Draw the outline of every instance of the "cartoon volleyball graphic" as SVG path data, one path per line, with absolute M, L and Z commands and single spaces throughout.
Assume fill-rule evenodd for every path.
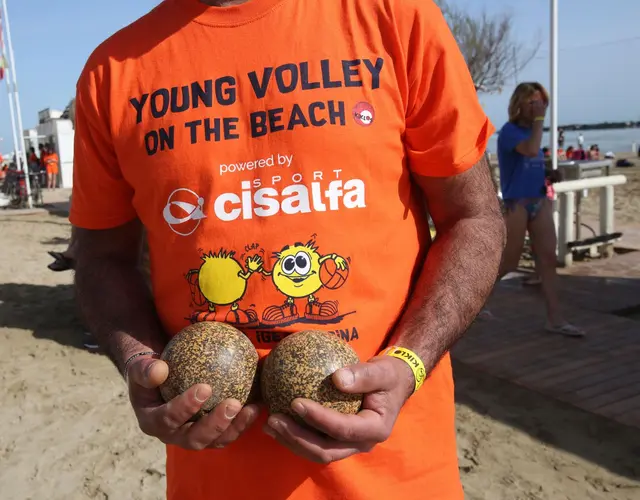
M 334 259 L 328 259 L 321 263 L 319 272 L 320 280 L 324 287 L 331 290 L 335 290 L 343 286 L 347 279 L 349 271 L 349 268 L 346 262 L 340 265 Z
M 288 243 L 278 251 L 273 252 L 270 269 L 265 268 L 264 251 L 256 243 L 256 248 L 244 247 L 248 254 L 237 255 L 235 250 L 224 248 L 214 251 L 201 251 L 199 267 L 194 266 L 185 275 L 190 290 L 192 310 L 188 319 L 192 322 L 223 321 L 242 329 L 269 328 L 285 327 L 297 323 L 332 324 L 341 322 L 344 317 L 356 311 L 343 312 L 337 300 L 321 300 L 318 294 L 332 293 L 344 286 L 349 275 L 351 260 L 336 253 L 320 253 L 314 236 L 308 243 Z M 280 295 L 269 298 L 267 302 L 246 298 L 248 289 L 253 288 L 248 297 L 261 298 L 262 293 L 256 289 L 262 286 L 274 287 Z M 261 275 L 262 280 L 256 282 L 255 275 Z

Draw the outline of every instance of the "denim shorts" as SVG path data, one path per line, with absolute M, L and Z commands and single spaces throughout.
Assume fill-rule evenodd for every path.
M 518 205 L 524 207 L 527 213 L 527 217 L 529 222 L 535 219 L 542 207 L 547 197 L 541 197 L 539 198 L 530 198 L 514 199 L 504 200 L 504 206 L 507 213 L 515 210 Z

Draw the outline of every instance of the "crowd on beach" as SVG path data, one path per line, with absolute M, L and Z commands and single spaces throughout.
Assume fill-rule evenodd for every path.
M 30 147 L 27 156 L 27 163 L 30 176 L 38 178 L 40 186 L 51 190 L 58 188 L 59 168 L 59 157 L 54 146 L 50 143 L 40 144 L 38 153 L 34 147 Z M 11 160 L 5 159 L 0 155 L 0 197 L 6 197 L 13 182 L 14 183 L 24 183 L 24 177 L 22 165 L 22 160 L 16 153 Z
M 43 183 L 49 189 L 54 189 L 58 186 L 59 162 L 59 157 L 54 146 L 50 143 L 39 144 L 39 152 L 37 153 L 35 147 L 30 147 L 27 157 L 27 162 L 30 174 L 40 174 L 44 176 L 47 182 Z M 12 161 L 5 160 L 0 156 L 1 171 L 0 175 L 0 179 L 4 179 L 10 172 L 22 170 L 22 159 L 14 155 Z

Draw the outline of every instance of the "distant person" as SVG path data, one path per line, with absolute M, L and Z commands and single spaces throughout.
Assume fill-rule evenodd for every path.
M 40 174 L 42 171 L 41 167 L 40 160 L 37 155 L 34 147 L 30 147 L 28 156 L 27 161 L 29 168 L 29 172 L 32 174 Z
M 39 144 L 39 154 L 38 154 L 40 166 L 42 171 L 46 171 L 46 166 L 44 162 L 44 159 L 46 155 L 46 149 L 45 145 L 41 144 Z
M 566 159 L 570 161 L 575 159 L 574 158 L 575 149 L 573 146 L 569 146 L 566 151 L 565 154 L 566 155 Z
M 563 148 L 559 147 L 557 151 L 558 159 L 560 161 L 566 161 L 567 159 L 566 151 Z
M 588 155 L 589 160 L 600 160 L 600 152 L 599 147 L 596 143 L 590 147 Z
M 546 147 L 545 146 L 542 150 L 544 158 L 549 158 L 551 157 L 550 148 Z
M 11 203 L 11 199 L 6 193 L 6 181 L 8 169 L 8 166 L 0 162 L 0 208 L 6 207 Z
M 57 178 L 59 171 L 59 158 L 52 145 L 47 145 L 45 148 L 45 153 L 44 162 L 46 170 L 47 176 L 47 187 L 50 191 L 57 187 Z
M 29 150 L 28 160 L 28 164 L 30 169 L 30 171 L 35 168 L 36 164 L 39 164 L 39 159 L 37 155 L 34 147 L 30 147 Z
M 579 133 L 578 138 L 578 146 L 581 148 L 583 148 L 584 144 L 584 137 L 582 133 Z
M 541 148 L 544 122 L 549 99 L 546 89 L 539 83 L 521 83 L 515 90 L 509 104 L 509 120 L 500 131 L 498 138 L 498 152 L 501 188 L 504 202 L 507 231 L 507 242 L 500 271 L 500 277 L 517 269 L 524 245 L 525 236 L 528 230 L 535 252 L 536 269 L 540 277 L 546 305 L 547 319 L 545 328 L 548 332 L 575 337 L 584 336 L 582 330 L 566 321 L 561 312 L 559 302 L 556 269 L 556 234 L 553 217 L 552 204 L 548 197 L 550 193 L 546 175 L 544 158 Z M 555 171 L 550 181 L 557 180 Z
M 29 173 L 32 175 L 37 175 L 40 185 L 43 186 L 46 184 L 46 174 L 44 174 L 44 177 L 40 175 L 43 174 L 43 170 L 41 167 L 40 159 L 37 155 L 34 147 L 29 147 L 29 153 L 27 158 L 27 162 L 29 169 Z
M 588 159 L 588 155 L 586 151 L 584 149 L 582 145 L 579 145 L 577 149 L 573 151 L 573 160 L 580 161 L 584 161 Z
M 561 128 L 562 129 L 559 129 L 558 142 L 558 146 L 561 150 L 562 149 L 564 148 L 565 138 L 564 130 Z

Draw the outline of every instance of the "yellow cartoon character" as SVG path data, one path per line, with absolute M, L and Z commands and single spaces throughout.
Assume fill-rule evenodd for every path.
M 342 286 L 348 277 L 348 263 L 344 258 L 334 254 L 320 256 L 313 240 L 305 244 L 297 243 L 292 246 L 285 246 L 281 251 L 273 254 L 277 260 L 271 272 L 263 270 L 262 273 L 271 277 L 276 288 L 287 297 L 283 306 L 274 305 L 268 307 L 264 310 L 262 323 L 271 326 L 281 326 L 291 324 L 300 318 L 294 299 L 307 298 L 304 317 L 308 321 L 322 324 L 331 322 L 339 318 L 338 305 L 336 301 L 320 302 L 315 294 L 322 288 L 336 289 Z
M 224 321 L 239 327 L 253 327 L 259 324 L 257 313 L 253 309 L 241 310 L 238 303 L 243 297 L 247 288 L 247 281 L 253 274 L 261 269 L 263 264 L 260 256 L 251 256 L 246 259 L 246 272 L 235 258 L 235 252 L 222 249 L 217 253 L 211 252 L 202 256 L 203 263 L 199 269 L 189 271 L 186 277 L 190 284 L 194 302 L 198 305 L 208 305 L 208 310 L 204 312 L 197 312 L 191 318 L 193 322 L 208 321 L 223 321 L 218 315 L 219 306 L 231 306 L 225 317 Z

